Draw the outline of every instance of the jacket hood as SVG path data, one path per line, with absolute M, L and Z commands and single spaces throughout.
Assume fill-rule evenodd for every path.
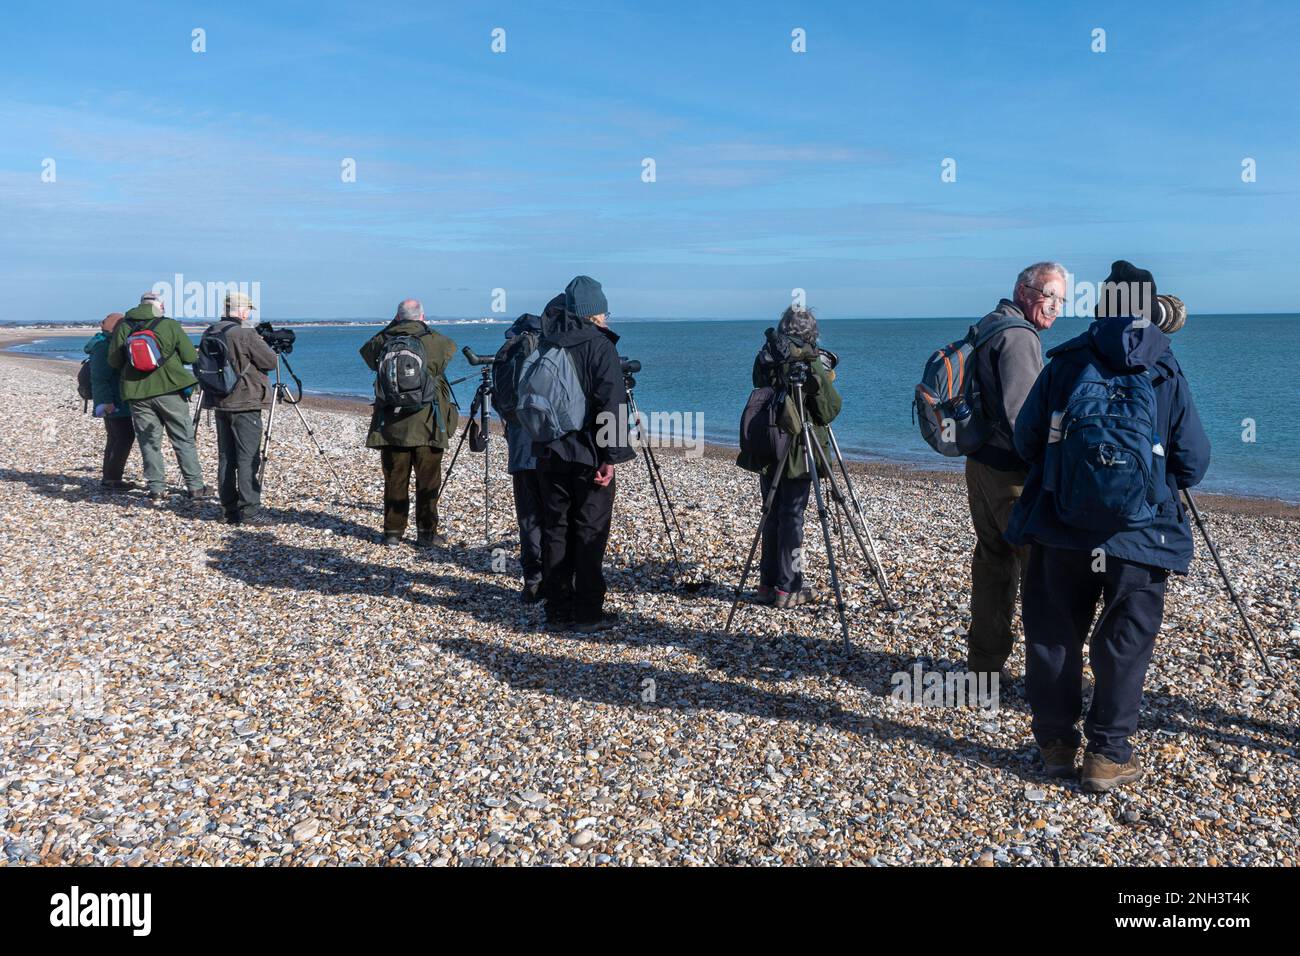
M 1024 319 L 1025 317 L 1021 308 L 1011 300 L 1003 298 L 998 303 L 992 311 L 985 317 L 986 319 L 1006 317 L 1011 317 Z
M 404 320 L 394 319 L 384 328 L 383 332 L 391 334 L 419 335 L 424 333 L 429 330 L 427 324 L 416 320 Z
M 109 341 L 109 337 L 102 330 L 94 334 L 83 346 L 83 352 L 89 355 L 96 349 L 99 344 Z
M 549 343 L 562 347 L 571 347 L 585 341 L 604 335 L 613 343 L 617 343 L 619 336 L 608 329 L 602 329 L 589 320 L 581 318 L 564 307 L 565 296 L 557 296 L 559 308 L 553 308 L 557 304 L 555 299 L 549 304 L 542 317 L 542 335 Z
M 152 306 L 143 304 L 135 307 L 125 313 L 124 319 L 129 321 L 138 322 L 143 322 L 152 321 L 155 317 Z
M 1140 370 L 1154 368 L 1168 355 L 1172 359 L 1168 337 L 1156 325 L 1125 317 L 1096 319 L 1088 331 L 1093 348 L 1114 370 Z

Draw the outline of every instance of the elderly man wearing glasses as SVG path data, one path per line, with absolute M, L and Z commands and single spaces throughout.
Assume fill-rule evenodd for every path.
M 1016 280 L 1012 300 L 1004 299 L 978 323 L 980 328 L 996 323 L 1004 326 L 977 349 L 974 358 L 974 376 L 979 387 L 982 419 L 993 427 L 986 444 L 967 457 L 965 474 L 976 544 L 972 560 L 971 626 L 968 635 L 968 670 L 999 675 L 1014 646 L 1012 623 L 1017 593 L 1027 561 L 1028 547 L 1013 547 L 1003 537 L 1027 476 L 1028 466 L 1015 450 L 1013 436 L 1017 416 L 1043 366 L 1039 333 L 1052 325 L 1064 304 L 1068 278 L 1063 266 L 1053 262 L 1039 262 L 1023 270 Z

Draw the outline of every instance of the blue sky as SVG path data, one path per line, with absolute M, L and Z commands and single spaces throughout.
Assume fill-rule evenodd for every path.
M 505 288 L 509 315 L 535 310 L 580 271 L 603 281 L 616 315 L 764 317 L 777 315 L 798 286 L 823 317 L 982 315 L 1029 262 L 1050 257 L 1095 282 L 1118 256 L 1152 269 L 1161 288 L 1184 296 L 1193 312 L 1299 311 L 1300 108 L 1294 47 L 1300 16 L 1293 4 L 958 3 L 656 3 L 386 4 L 324 1 L 298 4 L 72 3 L 14 8 L 0 30 L 0 320 L 96 319 L 178 272 L 195 281 L 258 281 L 267 318 L 388 316 L 403 296 L 418 295 L 431 315 L 490 315 L 492 289 Z M 192 29 L 206 30 L 207 53 L 192 53 Z M 491 30 L 506 30 L 506 53 L 491 52 Z M 806 30 L 807 53 L 791 51 L 792 29 Z M 957 181 L 940 182 L 943 159 L 956 159 Z M 1243 158 L 1256 160 L 1257 182 L 1241 182 Z M 357 182 L 341 182 L 343 159 L 356 159 Z M 40 181 L 45 158 L 56 160 L 56 182 Z M 655 159 L 657 182 L 641 181 L 645 157 Z M 1091 52 L 1096 27 L 1106 30 L 1106 53 Z

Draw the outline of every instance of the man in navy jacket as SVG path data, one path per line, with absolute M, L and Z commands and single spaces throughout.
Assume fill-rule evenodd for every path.
M 1097 319 L 1086 332 L 1048 352 L 1049 362 L 1033 387 L 1017 419 L 1014 435 L 1016 449 L 1032 468 L 1005 535 L 1012 544 L 1031 544 L 1022 607 L 1026 644 L 1026 681 L 1034 734 L 1049 775 L 1071 776 L 1081 739 L 1076 724 L 1082 708 L 1082 648 L 1092 628 L 1089 656 L 1095 679 L 1094 697 L 1083 726 L 1088 741 L 1080 776 L 1085 790 L 1098 792 L 1139 779 L 1143 772 L 1128 740 L 1137 728 L 1143 684 L 1162 618 L 1167 573 L 1186 573 L 1193 551 L 1192 530 L 1178 493 L 1199 483 L 1208 467 L 1211 450 L 1186 381 L 1164 333 L 1148 320 L 1157 306 L 1152 275 L 1120 260 L 1102 287 Z M 1146 527 L 1110 533 L 1070 525 L 1061 519 L 1055 494 L 1044 486 L 1044 472 L 1053 435 L 1053 414 L 1063 411 L 1078 378 L 1090 363 L 1107 376 L 1147 371 L 1154 389 L 1157 406 L 1155 520 Z M 1092 624 L 1099 596 L 1104 608 L 1094 630 Z

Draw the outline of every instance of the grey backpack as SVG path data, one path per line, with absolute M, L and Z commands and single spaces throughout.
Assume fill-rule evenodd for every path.
M 543 344 L 524 359 L 520 373 L 515 410 L 516 420 L 537 443 L 553 441 L 584 426 L 587 413 L 587 400 L 571 356 L 565 348 Z
M 425 348 L 418 335 L 396 334 L 385 338 L 378 360 L 375 393 L 377 405 L 393 409 L 417 409 L 437 402 L 437 382 L 427 368 Z

